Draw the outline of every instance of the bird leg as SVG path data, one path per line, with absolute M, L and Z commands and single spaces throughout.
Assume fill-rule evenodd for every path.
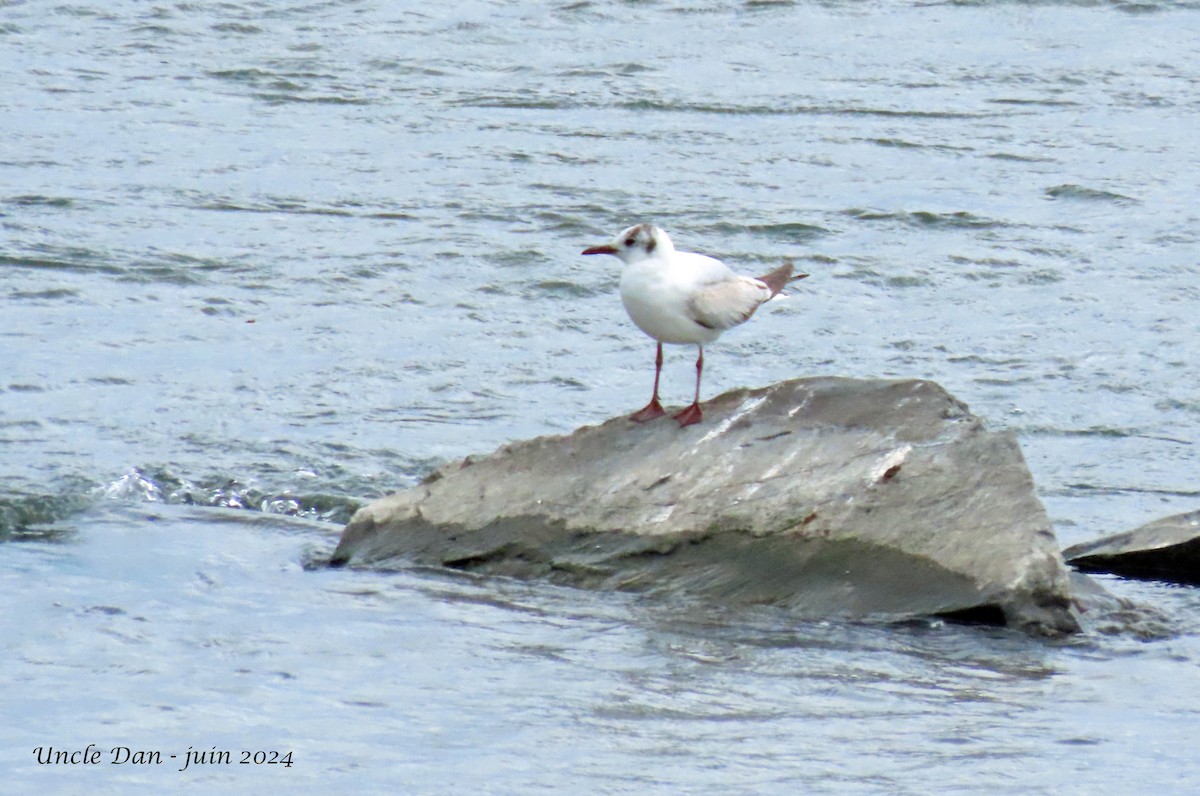
M 703 364 L 703 350 L 702 346 L 698 346 L 698 358 L 696 364 L 696 370 L 697 374 L 695 395 L 693 404 L 673 416 L 679 423 L 680 427 L 683 427 L 700 422 L 702 416 L 702 412 L 700 406 L 700 387 Z
M 663 348 L 660 341 L 657 346 L 656 365 L 656 372 L 652 399 L 645 407 L 631 415 L 629 419 L 640 423 L 649 421 L 666 414 L 659 401 L 659 382 L 663 360 Z

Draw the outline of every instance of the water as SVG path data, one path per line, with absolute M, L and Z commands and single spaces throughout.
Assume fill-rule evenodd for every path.
M 452 8 L 335 0 L 317 3 L 0 3 L 0 458 L 0 587 L 5 591 L 0 762 L 12 792 L 314 792 L 463 793 L 1127 792 L 1133 786 L 1181 793 L 1196 776 L 1198 597 L 1189 589 L 1106 580 L 1109 589 L 1166 611 L 1173 635 L 1149 641 L 1099 628 L 1063 644 L 944 624 L 799 623 L 769 609 L 743 613 L 427 571 L 375 574 L 320 569 L 342 523 L 362 502 L 412 483 L 438 462 L 537 434 L 562 432 L 641 406 L 650 390 L 653 348 L 622 316 L 615 264 L 577 255 L 633 221 L 655 219 L 685 248 L 713 253 L 754 274 L 790 257 L 812 276 L 788 299 L 706 351 L 705 394 L 809 374 L 934 378 L 997 428 L 1016 431 L 1064 545 L 1196 507 L 1195 461 L 1200 437 L 1197 223 L 1200 9 L 1196 3 L 457 2 Z M 106 751 L 104 765 L 38 766 L 33 748 L 83 749 L 90 742 Z M 669 351 L 663 395 L 677 405 L 690 396 L 691 353 Z M 110 765 L 109 748 L 162 752 L 162 766 Z M 293 766 L 239 764 L 239 751 L 292 751 Z M 232 752 L 234 763 L 182 766 L 189 749 Z

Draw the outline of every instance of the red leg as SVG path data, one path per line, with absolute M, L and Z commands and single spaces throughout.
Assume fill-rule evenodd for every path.
M 659 382 L 663 360 L 663 350 L 662 345 L 660 341 L 657 346 L 656 365 L 656 372 L 652 399 L 645 407 L 630 416 L 631 421 L 643 423 L 666 414 L 659 401 Z
M 682 428 L 699 422 L 702 418 L 702 412 L 700 406 L 700 387 L 703 365 L 703 350 L 701 346 L 697 346 L 699 352 L 696 367 L 697 374 L 696 381 L 696 388 L 693 404 L 673 416 Z

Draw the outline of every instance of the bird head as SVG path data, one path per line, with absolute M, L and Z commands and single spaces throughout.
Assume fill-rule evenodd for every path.
M 673 243 L 665 231 L 649 223 L 642 223 L 630 227 L 620 233 L 609 243 L 584 249 L 583 255 L 610 254 L 616 256 L 626 264 L 649 258 L 667 255 L 674 250 Z

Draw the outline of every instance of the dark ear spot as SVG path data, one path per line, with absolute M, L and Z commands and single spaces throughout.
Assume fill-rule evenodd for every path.
M 652 253 L 655 249 L 657 245 L 657 239 L 652 236 L 647 241 L 645 245 L 645 249 L 648 254 Z

